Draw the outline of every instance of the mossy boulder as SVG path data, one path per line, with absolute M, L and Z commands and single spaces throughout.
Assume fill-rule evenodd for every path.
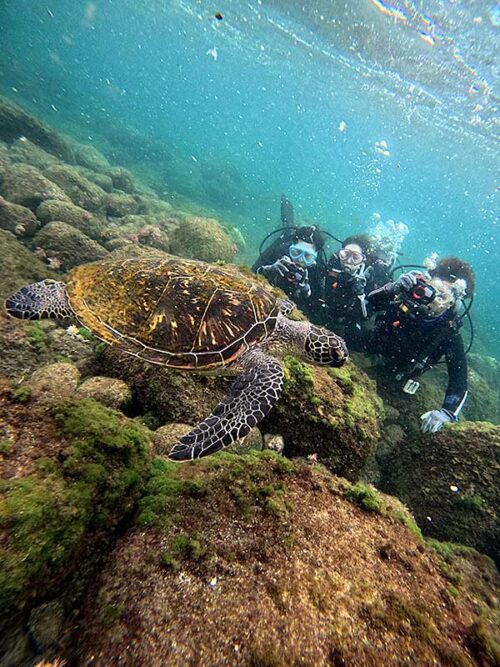
M 408 505 L 426 534 L 437 539 L 462 543 L 476 548 L 500 562 L 500 494 L 497 481 L 500 456 L 500 427 L 488 423 L 474 422 L 464 422 L 447 426 L 439 433 L 404 439 L 384 460 L 381 483 L 383 489 L 398 496 Z
M 77 229 L 89 237 L 94 239 L 98 239 L 102 238 L 105 228 L 104 222 L 96 216 L 82 208 L 69 201 L 64 202 L 51 200 L 46 200 L 40 204 L 36 210 L 36 217 L 44 224 L 55 221 L 63 222 Z
M 88 144 L 78 144 L 76 141 L 73 145 L 73 150 L 74 160 L 76 164 L 97 172 L 104 172 L 110 167 L 109 162 L 105 156 L 97 149 L 93 146 Z
M 14 142 L 10 149 L 10 160 L 14 163 L 25 163 L 33 166 L 41 170 L 45 169 L 52 165 L 59 163 L 59 160 L 53 155 L 49 153 L 30 141 L 25 137 L 21 137 Z
M 105 174 L 98 172 L 92 170 L 85 167 L 77 166 L 75 168 L 80 175 L 84 176 L 88 180 L 96 184 L 106 192 L 112 192 L 113 188 L 113 183 L 111 178 Z
M 264 421 L 262 427 L 265 431 L 282 434 L 285 441 L 285 454 L 292 456 L 316 455 L 319 461 L 337 474 L 356 480 L 360 470 L 375 447 L 380 433 L 379 423 L 383 413 L 382 403 L 376 392 L 374 384 L 354 363 L 350 362 L 340 369 L 330 369 L 310 366 L 300 361 L 295 357 L 289 356 L 284 359 L 285 375 L 284 393 L 276 407 Z
M 434 550 L 427 548 L 397 500 L 379 496 L 375 512 L 350 499 L 352 485 L 327 473 L 321 467 L 292 462 L 267 452 L 242 456 L 222 454 L 183 467 L 155 459 L 146 492 L 140 502 L 136 526 L 122 536 L 85 603 L 76 636 L 76 652 L 83 664 L 91 657 L 98 664 L 131 663 L 135 664 L 306 665 L 456 665 L 495 664 L 478 662 L 481 654 L 492 650 L 497 615 L 494 607 L 495 573 L 476 556 L 456 555 L 476 578 L 484 577 L 484 596 L 479 596 L 466 577 L 452 589 L 449 564 Z
M 110 248 L 117 245 L 120 240 L 159 249 L 169 253 L 170 247 L 169 233 L 167 225 L 161 220 L 157 223 L 155 216 L 143 215 L 127 215 L 108 224 L 107 229 L 107 234 L 110 237 L 106 244 Z
M 113 167 L 109 167 L 103 172 L 112 179 L 113 185 L 114 188 L 130 194 L 135 192 L 135 186 L 133 177 L 130 171 L 122 167 Z
M 80 373 L 76 366 L 70 363 L 62 362 L 42 366 L 35 371 L 31 378 L 22 385 L 23 390 L 26 390 L 30 399 L 39 403 L 50 404 L 60 403 L 73 397 L 80 380 Z
M 78 206 L 89 211 L 98 211 L 103 207 L 107 194 L 97 185 L 93 183 L 80 174 L 76 169 L 68 165 L 54 165 L 44 171 L 44 175 L 51 181 L 59 186 L 73 203 Z
M 0 301 L 3 305 L 3 300 L 21 286 L 47 278 L 53 278 L 57 275 L 37 258 L 8 231 L 0 230 Z
M 90 399 L 64 403 L 49 410 L 16 402 L 10 391 L 0 391 L 2 420 L 0 427 L 1 437 L 12 442 L 11 450 L 1 455 L 0 521 L 0 657 L 8 653 L 19 629 L 25 626 L 29 609 L 62 594 L 65 585 L 69 586 L 67 604 L 74 606 L 76 594 L 89 579 L 98 565 L 102 549 L 113 530 L 133 508 L 142 490 L 149 462 L 149 435 L 146 429 Z
M 107 256 L 108 252 L 104 247 L 74 227 L 61 221 L 53 221 L 44 226 L 35 236 L 33 240 L 34 246 L 42 248 L 46 256 L 58 260 L 61 270 L 66 271 L 78 265 L 102 259 Z
M 10 143 L 15 140 L 20 136 L 23 136 L 44 150 L 66 161 L 72 162 L 73 157 L 73 152 L 69 143 L 60 135 L 47 125 L 34 116 L 26 112 L 19 106 L 4 97 L 0 97 L 0 139 Z
M 139 205 L 134 196 L 121 192 L 114 192 L 106 194 L 105 207 L 107 215 L 114 217 L 124 217 L 124 216 L 137 214 L 139 210 Z
M 85 379 L 78 387 L 77 394 L 91 398 L 111 408 L 123 410 L 131 401 L 131 391 L 129 387 L 126 383 L 119 379 L 100 376 L 95 376 Z
M 4 198 L 13 203 L 22 205 L 32 210 L 36 209 L 42 201 L 49 199 L 63 201 L 69 201 L 68 197 L 65 193 L 58 185 L 47 178 L 37 168 L 24 164 L 16 164 L 10 166 L 8 170 L 0 171 L 0 193 Z
M 172 252 L 181 256 L 210 262 L 219 261 L 231 261 L 237 251 L 237 247 L 216 219 L 197 216 L 192 216 L 184 218 L 172 236 L 171 241 Z
M 17 237 L 29 237 L 33 235 L 39 226 L 39 222 L 31 210 L 23 206 L 9 202 L 0 197 L 0 228 L 13 233 Z

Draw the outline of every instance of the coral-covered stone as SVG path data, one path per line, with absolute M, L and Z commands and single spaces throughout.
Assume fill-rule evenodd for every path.
M 40 204 L 36 210 L 36 216 L 42 223 L 46 224 L 53 221 L 60 221 L 72 226 L 93 239 L 100 239 L 104 233 L 104 222 L 88 211 L 75 205 L 71 201 L 63 202 L 52 200 L 46 200 Z
M 118 379 L 99 376 L 95 376 L 87 379 L 79 385 L 77 393 L 87 397 L 92 398 L 105 406 L 117 409 L 122 409 L 130 403 L 132 397 L 130 388 L 126 383 Z
M 97 185 L 93 183 L 80 174 L 76 169 L 67 165 L 55 165 L 43 171 L 45 176 L 60 187 L 74 204 L 90 211 L 97 211 L 103 207 L 107 194 Z
M 188 217 L 181 221 L 178 228 L 171 237 L 172 253 L 185 257 L 212 262 L 220 260 L 229 262 L 237 252 L 237 248 L 216 219 L 194 216 Z
M 69 363 L 61 362 L 43 366 L 36 370 L 32 376 L 26 383 L 30 391 L 30 398 L 40 403 L 51 404 L 57 403 L 68 399 L 73 398 L 76 389 L 80 379 L 80 373 L 76 366 Z
M 45 151 L 41 148 L 27 139 L 26 137 L 21 137 L 13 143 L 10 149 L 10 158 L 12 162 L 16 163 L 20 162 L 29 164 L 41 170 L 45 169 L 54 164 L 59 163 L 59 160 L 53 155 Z
M 27 208 L 7 201 L 0 196 L 0 228 L 13 233 L 18 237 L 28 237 L 33 235 L 39 226 L 39 222 L 33 212 Z
M 33 241 L 34 246 L 43 249 L 47 258 L 56 259 L 63 272 L 81 264 L 105 258 L 108 253 L 106 249 L 74 227 L 60 221 L 54 221 L 49 223 L 36 234 Z
M 56 184 L 47 178 L 37 168 L 24 164 L 11 165 L 6 171 L 0 171 L 0 193 L 4 198 L 13 203 L 19 204 L 31 209 L 35 210 L 42 201 L 49 199 L 63 201 L 69 201 L 68 197 L 62 189 Z

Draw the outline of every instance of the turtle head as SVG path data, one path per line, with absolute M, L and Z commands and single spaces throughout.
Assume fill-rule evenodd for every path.
M 311 324 L 305 337 L 304 348 L 302 355 L 306 362 L 318 365 L 324 365 L 332 367 L 339 367 L 343 365 L 348 358 L 349 354 L 344 340 L 332 332 L 325 328 L 319 327 Z

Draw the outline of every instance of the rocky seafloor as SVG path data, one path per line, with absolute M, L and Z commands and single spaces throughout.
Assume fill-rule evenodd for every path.
M 471 396 L 464 421 L 430 437 L 418 433 L 419 415 L 440 402 L 444 378 L 441 371 L 425 377 L 425 390 L 409 402 L 361 358 L 338 370 L 314 368 L 287 356 L 284 397 L 263 423 L 224 453 L 181 467 L 165 460 L 169 447 L 225 395 L 230 379 L 175 373 L 125 356 L 99 342 L 81 327 L 51 322 L 18 322 L 0 314 L 0 664 L 11 667 L 63 660 L 69 665 L 243 665 L 264 667 L 334 665 L 500 665 L 498 589 L 499 531 L 498 455 L 500 447 L 498 362 L 482 355 L 470 355 Z M 10 102 L 0 98 L 0 300 L 22 284 L 49 277 L 60 279 L 74 266 L 111 255 L 131 256 L 170 253 L 211 261 L 237 261 L 245 242 L 233 227 L 188 209 L 180 210 L 132 172 L 110 161 L 94 147 L 62 135 Z

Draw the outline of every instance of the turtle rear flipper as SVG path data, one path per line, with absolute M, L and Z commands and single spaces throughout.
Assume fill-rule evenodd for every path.
M 169 459 L 179 462 L 188 461 L 214 453 L 243 437 L 266 416 L 278 400 L 283 387 L 283 369 L 277 360 L 261 352 L 253 350 L 244 356 L 251 358 L 254 365 L 235 379 L 228 394 L 216 407 L 210 415 L 179 440 L 169 453 Z M 247 359 L 243 360 L 246 366 Z
M 62 319 L 75 316 L 70 305 L 64 283 L 51 280 L 45 280 L 40 282 L 34 283 L 23 287 L 17 292 L 6 299 L 5 304 L 7 312 L 12 316 L 21 319 L 35 320 L 42 319 Z

